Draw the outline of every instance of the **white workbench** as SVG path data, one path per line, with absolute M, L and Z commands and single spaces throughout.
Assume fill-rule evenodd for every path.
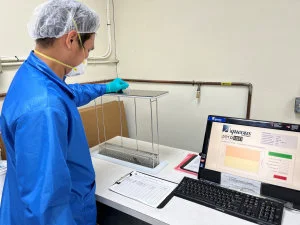
M 101 159 L 92 157 L 92 159 L 96 175 L 96 197 L 97 201 L 144 221 L 151 224 L 192 225 L 200 224 L 203 225 L 248 225 L 255 224 L 238 218 L 198 204 L 177 197 L 173 197 L 167 205 L 161 209 L 152 208 L 134 200 L 125 197 L 113 192 L 108 189 L 116 180 L 128 173 L 134 170 L 134 169 L 123 166 Z M 155 176 L 179 183 L 184 176 L 187 176 L 196 178 L 197 177 L 173 169 L 185 158 L 188 153 L 195 153 L 160 145 L 160 156 L 161 160 L 165 160 L 169 163 L 165 168 L 155 175 Z M 285 210 L 284 213 L 282 225 L 300 225 L 300 213 Z M 90 150 L 93 151 L 99 149 L 95 147 Z

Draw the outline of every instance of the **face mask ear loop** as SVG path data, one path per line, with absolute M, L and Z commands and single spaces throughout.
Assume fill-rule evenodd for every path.
M 72 20 L 74 24 L 74 26 L 78 35 L 79 41 L 81 46 L 82 46 L 84 58 L 85 60 L 85 53 L 83 43 L 81 37 L 79 33 L 77 24 L 75 20 L 74 21 L 74 17 Z

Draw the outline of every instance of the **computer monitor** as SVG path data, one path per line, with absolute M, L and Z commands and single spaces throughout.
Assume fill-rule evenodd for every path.
M 208 117 L 199 170 L 198 177 L 208 179 L 219 183 L 221 178 L 220 174 L 225 173 L 251 179 L 262 182 L 262 194 L 267 194 L 275 197 L 274 195 L 278 196 L 278 191 L 291 191 L 291 194 L 300 195 L 300 125 L 266 121 L 251 120 L 210 115 Z

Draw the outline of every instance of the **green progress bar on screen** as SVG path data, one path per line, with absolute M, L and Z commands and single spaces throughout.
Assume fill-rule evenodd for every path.
M 292 159 L 292 155 L 280 153 L 274 152 L 270 152 L 268 153 L 270 157 L 271 156 L 283 158 L 288 159 Z

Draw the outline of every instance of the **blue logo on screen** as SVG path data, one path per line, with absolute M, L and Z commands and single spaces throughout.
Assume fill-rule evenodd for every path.
M 209 116 L 208 119 L 208 121 L 219 122 L 223 123 L 226 122 L 226 119 L 221 117 Z
M 242 136 L 249 137 L 251 136 L 251 132 L 250 131 L 246 131 L 242 130 L 232 129 L 231 126 L 227 125 L 223 125 L 223 127 L 222 132 L 229 133 L 232 135 L 237 135 Z
M 229 132 L 229 128 L 231 128 L 227 125 L 223 125 L 222 133 L 223 132 Z

